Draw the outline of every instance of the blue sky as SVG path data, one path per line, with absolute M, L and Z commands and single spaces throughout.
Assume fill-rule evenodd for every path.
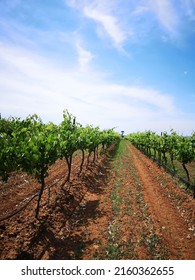
M 30 114 L 37 113 L 46 122 L 52 121 L 58 124 L 62 119 L 63 108 L 77 117 L 77 121 L 83 124 L 99 125 L 101 129 L 116 127 L 116 131 L 125 130 L 125 133 L 150 129 L 157 132 L 173 129 L 182 134 L 191 134 L 195 129 L 195 0 L 65 0 L 0 0 L 0 111 L 3 117 L 16 116 L 25 117 Z

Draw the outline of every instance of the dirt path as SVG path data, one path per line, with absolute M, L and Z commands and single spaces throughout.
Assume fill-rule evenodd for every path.
M 92 244 L 84 251 L 83 258 L 90 259 L 96 258 L 105 259 L 195 259 L 194 208 L 195 202 L 190 195 L 173 183 L 173 179 L 143 154 L 127 142 L 123 142 L 120 147 L 117 155 L 112 164 L 112 171 L 110 175 L 110 179 L 100 195 L 96 195 L 94 199 L 99 202 L 97 209 L 101 215 L 92 219 L 87 229 L 88 235 L 88 241 L 93 240 Z
M 181 215 L 182 211 L 178 211 L 178 200 L 184 199 L 194 210 L 194 201 L 183 191 L 173 184 L 173 180 L 163 171 L 140 152 L 131 146 L 129 150 L 133 158 L 133 161 L 139 175 L 145 200 L 149 208 L 150 215 L 155 226 L 158 235 L 161 236 L 163 241 L 169 250 L 170 254 L 170 258 L 177 259 L 195 259 L 195 239 L 192 231 L 193 215 L 186 220 Z M 174 204 L 170 194 L 172 192 L 175 196 L 175 202 Z
M 75 169 L 72 174 L 70 184 L 66 184 L 65 190 L 60 189 L 61 182 L 52 187 L 48 205 L 48 191 L 43 195 L 41 213 L 41 220 L 37 221 L 34 217 L 36 203 L 32 203 L 22 212 L 10 219 L 0 223 L 0 259 L 7 259 L 195 259 L 195 228 L 194 217 L 195 201 L 189 193 L 176 185 L 171 177 L 136 149 L 124 140 L 120 144 L 115 156 L 107 155 L 98 158 L 96 164 L 84 170 L 80 177 L 77 176 L 80 161 L 75 160 Z M 7 185 L 2 187 L 2 211 L 6 211 L 4 197 L 11 197 L 10 203 L 15 203 L 14 196 L 15 188 L 6 189 L 6 194 L 3 190 Z M 64 171 L 64 165 L 60 163 L 51 169 L 56 171 L 51 174 L 51 178 L 60 178 Z M 24 196 L 26 190 L 20 185 L 19 189 Z M 31 181 L 26 177 L 27 182 Z

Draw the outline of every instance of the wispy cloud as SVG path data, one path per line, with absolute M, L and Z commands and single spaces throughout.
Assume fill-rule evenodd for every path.
M 0 109 L 2 113 L 23 116 L 37 112 L 40 116 L 49 120 L 59 121 L 64 108 L 68 108 L 71 112 L 78 116 L 81 123 L 92 123 L 104 127 L 108 127 L 113 124 L 113 120 L 117 115 L 116 125 L 121 126 L 125 115 L 127 120 L 134 119 L 135 124 L 139 127 L 139 122 L 143 122 L 146 120 L 159 119 L 160 117 L 172 116 L 176 110 L 171 96 L 159 92 L 153 89 L 131 86 L 126 86 L 111 82 L 109 82 L 96 73 L 91 70 L 83 72 L 76 67 L 71 70 L 52 63 L 49 60 L 39 56 L 20 48 L 11 47 L 2 43 L 0 46 L 0 58 L 3 64 L 4 71 L 0 78 L 0 85 L 1 91 L 0 95 L 1 101 Z M 88 55 L 80 46 L 81 56 L 87 56 L 86 61 L 88 63 Z M 5 90 L 6 94 L 2 91 Z
M 79 42 L 77 42 L 76 47 L 78 54 L 78 61 L 80 69 L 80 70 L 84 71 L 87 70 L 94 56 L 93 55 L 91 52 L 83 48 Z
M 25 116 L 31 113 L 37 113 L 46 120 L 60 121 L 63 109 L 67 108 L 78 117 L 78 121 L 84 123 L 99 124 L 103 127 L 124 126 L 131 131 L 137 130 L 157 128 L 166 130 L 169 125 L 177 129 L 181 123 L 192 128 L 192 122 L 188 120 L 182 122 L 183 116 L 176 106 L 182 98 L 174 99 L 168 90 L 174 87 L 169 85 L 175 83 L 177 74 L 172 74 L 173 80 L 164 77 L 166 69 L 164 61 L 158 60 L 164 65 L 154 65 L 164 49 L 148 55 L 152 60 L 146 59 L 149 51 L 153 52 L 157 38 L 166 44 L 166 47 L 181 35 L 183 21 L 193 21 L 195 6 L 195 0 L 154 0 L 121 1 L 117 0 L 102 1 L 96 0 L 64 0 L 57 3 L 57 13 L 50 4 L 45 6 L 45 10 L 41 10 L 39 6 L 31 2 L 31 6 L 18 0 L 4 0 L 8 3 L 5 14 L 0 8 L 1 17 L 0 22 L 0 73 L 0 112 L 4 115 L 20 115 Z M 181 71 L 186 81 L 194 71 L 185 65 Z M 132 54 L 132 60 L 121 56 L 121 52 Z M 143 48 L 143 44 L 148 44 L 147 48 Z M 69 8 L 62 3 L 69 3 Z M 35 13 L 30 14 L 32 8 Z M 170 64 L 170 68 L 177 72 Z M 17 6 L 21 3 L 21 9 Z M 135 82 L 136 78 L 139 82 Z
M 97 8 L 98 7 L 90 5 L 92 6 L 86 6 L 84 9 L 84 15 L 100 24 L 103 28 L 104 30 L 107 34 L 112 40 L 115 46 L 121 48 L 123 44 L 127 38 L 127 35 L 125 31 L 121 28 L 120 27 L 120 23 L 118 19 L 112 15 L 109 14 L 97 9 Z
M 167 0 L 157 0 L 155 1 L 149 0 L 150 10 L 153 11 L 154 14 L 161 26 L 165 31 L 166 32 L 172 36 L 176 36 L 178 31 L 179 23 L 179 18 L 177 13 L 177 9 L 174 6 L 174 5 L 173 1 Z
M 138 4 L 138 6 L 136 6 L 131 14 L 131 15 L 136 16 L 140 16 L 148 12 L 149 10 L 149 9 L 146 5 L 142 4 Z
M 163 38 L 172 39 L 172 42 L 178 40 L 182 37 L 183 13 L 191 20 L 195 19 L 195 0 L 177 0 L 179 1 L 171 0 L 144 0 L 132 1 L 124 0 L 123 2 L 111 0 L 109 1 L 85 0 L 67 0 L 67 3 L 77 10 L 87 18 L 97 23 L 98 29 L 102 28 L 103 32 L 98 32 L 98 34 L 106 34 L 111 40 L 113 45 L 119 50 L 124 50 L 124 47 L 127 42 L 133 42 L 138 39 L 142 40 L 142 37 L 151 36 L 151 33 L 155 26 L 158 32 L 159 39 Z
M 101 38 L 105 38 L 106 35 L 110 39 L 114 47 L 123 52 L 123 46 L 126 41 L 132 34 L 131 29 L 123 24 L 123 20 L 117 14 L 118 9 L 118 5 L 117 1 L 103 1 L 91 0 L 93 1 L 85 0 L 80 1 L 76 0 L 70 0 L 66 2 L 72 7 L 77 9 L 87 18 L 95 22 L 97 26 L 96 30 L 98 34 Z

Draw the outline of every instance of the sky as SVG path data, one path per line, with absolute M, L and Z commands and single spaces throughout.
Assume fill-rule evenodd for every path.
M 12 116 L 24 118 L 35 113 L 39 115 L 44 122 L 51 121 L 58 124 L 62 121 L 63 110 L 66 109 L 77 118 L 77 122 L 83 125 L 89 124 L 103 129 L 114 128 L 119 132 L 124 129 L 126 135 L 132 132 L 150 130 L 157 132 L 174 130 L 181 134 L 188 135 L 195 131 L 195 0 L 49 0 L 45 1 L 35 0 L 0 0 L 0 110 L 1 116 L 6 118 Z

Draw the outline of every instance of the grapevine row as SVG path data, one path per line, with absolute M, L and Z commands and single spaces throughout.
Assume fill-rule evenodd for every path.
M 67 181 L 69 181 L 71 172 L 72 158 L 73 154 L 78 150 L 82 150 L 82 159 L 80 167 L 80 171 L 81 173 L 86 150 L 88 153 L 88 164 L 90 155 L 93 153 L 93 161 L 95 161 L 98 147 L 104 149 L 114 143 L 117 143 L 120 139 L 119 134 L 110 129 L 101 131 L 98 126 L 94 128 L 89 125 L 85 127 L 75 121 L 75 117 L 66 110 L 63 111 L 63 121 L 58 125 L 51 123 L 46 124 L 36 115 L 30 116 L 23 120 L 19 118 L 11 117 L 8 119 L 0 118 L 0 175 L 3 181 L 7 181 L 11 172 L 21 170 L 30 175 L 34 175 L 37 180 L 40 184 L 40 189 L 35 216 L 38 218 L 41 198 L 45 187 L 45 179 L 48 175 L 49 166 L 55 163 L 57 159 L 65 159 L 68 169 Z
M 166 167 L 168 164 L 168 159 L 170 159 L 172 169 L 174 174 L 176 173 L 176 168 L 174 162 L 175 160 L 181 163 L 182 166 L 185 171 L 187 179 L 187 184 L 190 185 L 191 183 L 190 175 L 188 169 L 186 165 L 194 161 L 195 161 L 195 132 L 189 137 L 181 135 L 178 135 L 175 131 L 171 130 L 169 135 L 167 132 L 163 132 L 159 135 L 152 131 L 140 132 L 129 134 L 126 138 L 130 140 L 132 144 L 142 151 L 148 156 Z M 194 199 L 195 197 L 195 189 L 194 191 Z

